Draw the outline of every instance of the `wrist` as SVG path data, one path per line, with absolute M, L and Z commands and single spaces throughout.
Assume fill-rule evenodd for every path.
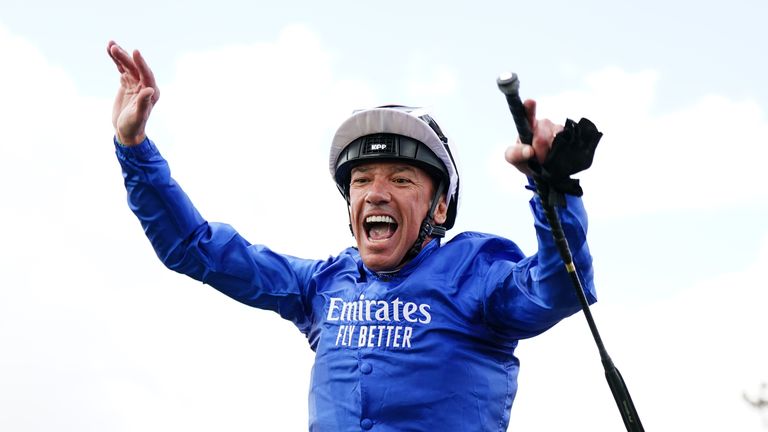
M 138 135 L 132 136 L 126 136 L 122 135 L 119 131 L 116 131 L 115 135 L 118 144 L 125 147 L 133 147 L 138 145 L 142 143 L 146 138 L 146 134 L 142 133 Z

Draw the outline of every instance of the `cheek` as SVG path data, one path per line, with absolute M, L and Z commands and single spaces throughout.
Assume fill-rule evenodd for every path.
M 352 226 L 353 236 L 357 237 L 358 226 L 359 224 L 359 219 L 361 212 L 361 207 L 359 197 L 357 198 L 351 194 L 350 197 L 350 201 L 348 205 L 349 221 Z
M 409 221 L 407 231 L 412 232 L 418 232 L 421 224 L 427 214 L 429 208 L 428 204 L 424 205 L 423 201 L 414 201 L 407 212 Z M 414 204 L 417 202 L 419 204 Z M 418 199 L 422 199 L 421 197 Z
M 352 193 L 351 193 L 349 197 L 348 209 L 349 208 L 351 213 L 354 214 L 359 212 L 361 199 L 360 194 Z

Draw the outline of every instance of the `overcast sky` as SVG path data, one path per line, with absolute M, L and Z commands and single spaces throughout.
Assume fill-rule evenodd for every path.
M 759 396 L 761 382 L 768 382 L 768 313 L 768 211 L 765 170 L 768 153 L 768 64 L 765 58 L 767 3 L 760 1 L 702 2 L 628 1 L 465 2 L 464 7 L 436 1 L 339 2 L 137 1 L 132 2 L 3 0 L 0 4 L 0 215 L 3 231 L 0 254 L 0 431 L 201 431 L 306 430 L 308 382 L 313 355 L 301 333 L 275 314 L 246 307 L 199 283 L 168 271 L 159 263 L 128 207 L 112 145 L 111 102 L 120 81 L 105 48 L 111 38 L 128 49 L 140 48 L 154 71 L 162 93 L 147 130 L 171 164 L 173 173 L 208 219 L 231 223 L 250 241 L 308 259 L 328 257 L 351 245 L 344 204 L 327 172 L 327 153 L 335 127 L 354 109 L 393 102 L 428 107 L 459 150 L 463 190 L 457 225 L 448 236 L 467 230 L 491 232 L 514 239 L 529 254 L 536 250 L 524 179 L 503 161 L 503 149 L 515 140 L 514 126 L 494 79 L 509 69 L 520 75 L 522 96 L 538 99 L 540 115 L 556 119 L 590 117 L 604 133 L 592 169 L 582 175 L 599 300 L 592 309 L 607 347 L 626 381 L 647 431 L 762 431 L 764 420 L 741 396 Z M 520 343 L 521 375 L 509 431 L 623 430 L 586 323 L 579 313 L 540 337 Z

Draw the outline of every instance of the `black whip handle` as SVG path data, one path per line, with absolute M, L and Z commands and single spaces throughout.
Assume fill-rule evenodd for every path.
M 592 334 L 598 348 L 608 384 L 628 432 L 645 432 L 626 385 L 620 373 L 613 363 L 604 346 L 593 317 L 581 282 L 572 259 L 572 255 L 558 215 L 554 206 L 546 200 L 542 199 L 543 208 L 559 252 L 573 285 Z M 531 145 L 533 138 L 533 134 L 527 116 L 526 110 L 519 95 L 519 80 L 516 74 L 510 73 L 499 77 L 497 83 L 499 88 L 505 96 L 510 111 L 513 117 L 521 143 Z M 546 186 L 541 184 L 540 178 L 534 175 L 534 180 L 538 194 L 542 197 L 542 192 Z M 532 159 L 529 164 L 535 172 L 538 166 L 538 162 Z

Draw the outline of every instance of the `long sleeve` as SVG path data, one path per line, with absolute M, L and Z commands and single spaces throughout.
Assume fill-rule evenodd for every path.
M 578 311 L 580 307 L 573 285 L 560 256 L 539 198 L 534 196 L 530 204 L 534 216 L 538 247 L 537 254 L 518 260 L 499 260 L 493 263 L 489 271 L 490 283 L 486 297 L 485 314 L 489 324 L 507 336 L 517 339 L 535 336 L 551 327 L 564 318 Z M 592 258 L 586 241 L 587 217 L 581 198 L 566 195 L 567 207 L 557 209 L 574 261 L 588 301 L 593 304 L 596 300 L 593 278 Z
M 136 147 L 126 147 L 115 142 L 117 156 L 122 168 L 129 206 L 140 222 L 157 255 L 168 268 L 208 284 L 234 299 L 251 306 L 276 311 L 284 318 L 293 321 L 302 332 L 310 331 L 311 311 L 304 297 L 304 292 L 312 273 L 322 262 L 295 258 L 275 253 L 263 246 L 250 244 L 229 225 L 207 222 L 194 207 L 190 199 L 171 176 L 168 164 L 151 141 L 147 139 Z

